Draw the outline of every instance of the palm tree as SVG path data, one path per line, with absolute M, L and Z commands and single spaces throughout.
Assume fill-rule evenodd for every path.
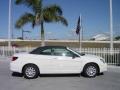
M 60 22 L 64 25 L 66 26 L 68 25 L 67 20 L 63 17 L 62 13 L 62 9 L 60 8 L 61 7 L 55 4 L 47 6 L 43 6 L 43 0 L 17 0 L 15 1 L 16 5 L 20 5 L 22 4 L 26 6 L 31 9 L 31 12 L 33 13 L 27 12 L 20 17 L 17 21 L 15 26 L 16 28 L 20 28 L 24 26 L 25 24 L 30 23 L 31 23 L 33 28 L 35 27 L 33 26 L 40 25 L 41 27 L 41 39 L 42 43 L 40 44 L 43 46 L 45 45 L 44 40 L 45 39 L 44 32 L 44 23 L 47 22 L 47 23 L 54 22 Z

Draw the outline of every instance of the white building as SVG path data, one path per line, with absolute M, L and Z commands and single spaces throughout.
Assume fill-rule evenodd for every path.
M 93 35 L 92 40 L 100 41 L 103 41 L 110 40 L 110 36 L 106 34 L 98 34 L 94 36 Z

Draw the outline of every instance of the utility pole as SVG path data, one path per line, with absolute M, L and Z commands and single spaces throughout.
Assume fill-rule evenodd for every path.
M 9 0 L 9 10 L 8 23 L 8 46 L 10 50 L 11 44 L 11 0 Z
M 110 0 L 110 50 L 111 54 L 113 50 L 113 21 L 112 8 L 112 0 Z

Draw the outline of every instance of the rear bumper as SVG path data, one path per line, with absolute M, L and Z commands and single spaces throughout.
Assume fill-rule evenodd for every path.
M 10 64 L 10 71 L 15 72 L 22 73 L 22 70 L 19 65 L 16 64 L 12 62 Z

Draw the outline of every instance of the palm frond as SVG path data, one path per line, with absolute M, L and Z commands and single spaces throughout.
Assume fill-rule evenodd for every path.
M 44 6 L 43 13 L 45 12 L 49 12 L 56 15 L 62 15 L 62 9 L 60 8 L 61 7 L 55 4 L 54 5 L 50 5 L 50 6 L 45 7 Z
M 35 13 L 39 11 L 40 13 L 41 9 L 42 5 L 41 7 L 42 3 L 42 0 L 16 0 L 15 3 L 17 5 L 21 5 L 22 4 L 26 6 L 31 8 Z
M 32 4 L 36 4 L 39 3 L 37 2 L 42 0 L 17 0 L 16 0 L 15 3 L 15 4 L 20 5 L 18 4 L 23 4 L 29 6 L 34 5 Z
M 26 13 L 20 17 L 17 21 L 15 25 L 16 28 L 20 28 L 26 24 L 32 22 L 33 26 L 34 24 L 33 25 L 35 18 L 35 16 L 30 13 Z
M 68 26 L 68 23 L 66 19 L 62 16 L 57 16 L 55 20 L 57 21 L 55 22 L 59 22 L 59 21 L 64 25 Z
M 57 15 L 57 14 L 52 12 L 48 10 L 47 10 L 43 13 L 44 21 L 49 23 L 50 22 L 59 22 L 59 21 L 65 25 L 67 26 L 68 24 L 67 20 L 61 15 Z
M 61 22 L 63 25 L 68 26 L 68 23 L 66 19 L 62 16 L 53 16 L 52 18 L 48 18 L 48 16 L 46 17 L 44 17 L 44 21 L 49 23 L 50 22 Z

